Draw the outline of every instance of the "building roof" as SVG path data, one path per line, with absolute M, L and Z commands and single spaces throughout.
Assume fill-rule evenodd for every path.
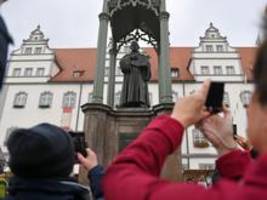
M 56 76 L 51 79 L 52 82 L 82 82 L 93 81 L 94 79 L 95 72 L 96 58 L 96 49 L 94 48 L 86 48 L 82 49 L 54 49 L 55 51 L 56 61 L 60 68 L 59 72 Z M 79 77 L 74 77 L 74 72 L 81 72 L 81 76 Z
M 93 82 L 95 74 L 96 58 L 96 48 L 85 48 L 83 49 L 55 49 L 56 58 L 56 62 L 58 63 L 61 70 L 56 76 L 51 79 L 52 82 Z M 170 47 L 170 67 L 179 69 L 179 76 L 176 80 L 186 81 L 190 81 L 195 80 L 193 76 L 189 71 L 188 67 L 192 55 L 193 47 Z M 257 47 L 237 47 L 240 54 L 242 67 L 249 81 L 252 79 L 252 69 L 255 58 Z M 158 59 L 156 53 L 153 48 L 144 48 L 144 51 L 150 56 L 150 60 L 152 69 L 152 81 L 158 81 Z M 81 72 L 81 77 L 76 77 L 72 74 L 75 72 Z

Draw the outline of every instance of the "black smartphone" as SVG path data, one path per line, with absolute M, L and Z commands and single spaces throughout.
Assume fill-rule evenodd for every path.
M 224 88 L 224 83 L 222 82 L 211 82 L 211 83 L 207 98 L 205 105 L 209 111 L 210 112 L 213 114 L 216 114 L 222 111 L 223 110 L 223 106 Z
M 236 139 L 237 133 L 237 125 L 235 124 L 233 124 L 233 135 L 234 139 Z
M 87 155 L 86 149 L 87 147 L 85 140 L 84 133 L 82 132 L 74 132 L 70 131 L 69 133 L 72 139 L 73 145 L 74 145 L 75 153 L 81 153 L 85 158 Z

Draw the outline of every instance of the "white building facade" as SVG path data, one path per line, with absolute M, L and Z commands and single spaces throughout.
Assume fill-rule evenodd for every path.
M 92 97 L 96 49 L 50 49 L 48 41 L 38 26 L 22 44 L 20 48 L 12 52 L 8 65 L 8 70 L 3 90 L 1 94 L 0 119 L 0 147 L 6 152 L 5 142 L 11 132 L 16 128 L 27 128 L 42 122 L 48 122 L 59 126 L 67 130 L 83 131 L 84 117 L 81 106 L 90 101 Z M 231 110 L 240 135 L 245 137 L 246 129 L 246 108 L 249 102 L 253 86 L 249 80 L 252 65 L 256 47 L 236 48 L 230 46 L 226 37 L 221 36 L 220 31 L 211 24 L 206 31 L 204 37 L 200 37 L 200 44 L 197 48 L 170 47 L 171 55 L 170 59 L 173 80 L 172 87 L 174 100 L 178 99 L 195 91 L 205 79 L 225 82 L 225 96 L 224 100 Z M 217 157 L 216 152 L 199 131 L 193 127 L 189 127 L 186 132 L 182 146 L 182 161 L 184 169 L 209 169 L 214 168 L 214 161 Z M 152 49 L 144 48 L 143 52 L 151 56 L 152 72 L 152 79 L 149 85 L 150 100 L 152 106 L 158 104 L 158 85 L 155 62 L 155 56 Z M 119 60 L 117 61 L 115 96 L 115 104 L 118 104 L 122 85 L 123 76 L 119 69 Z M 107 56 L 104 96 L 107 103 L 107 97 L 109 65 L 109 56 Z M 129 50 L 125 46 L 117 57 L 122 58 Z

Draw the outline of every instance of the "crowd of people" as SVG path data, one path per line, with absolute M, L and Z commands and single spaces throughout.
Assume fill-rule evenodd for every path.
M 85 200 L 94 199 L 117 200 L 202 200 L 206 199 L 221 200 L 265 200 L 267 195 L 267 68 L 267 38 L 258 51 L 253 73 L 255 89 L 248 110 L 248 123 L 247 132 L 249 140 L 253 148 L 252 153 L 248 150 L 240 150 L 233 136 L 232 115 L 226 107 L 220 115 L 210 113 L 205 106 L 210 85 L 210 81 L 206 80 L 198 91 L 177 101 L 170 115 L 162 115 L 153 120 L 142 132 L 139 137 L 122 151 L 105 171 L 98 163 L 96 155 L 91 149 L 87 149 L 87 157 L 79 153 L 75 154 L 74 147 L 70 136 L 62 129 L 54 125 L 43 123 L 27 129 L 18 129 L 12 132 L 7 142 L 7 146 L 9 153 L 9 159 L 8 163 L 13 175 L 9 182 L 7 200 L 44 200 Z M 195 184 L 170 182 L 159 178 L 164 163 L 168 155 L 172 153 L 181 145 L 184 135 L 184 130 L 191 125 L 197 126 L 218 151 L 218 158 L 216 162 L 216 167 L 218 178 L 215 184 L 208 188 Z M 0 75 L 1 87 L 5 72 L 8 44 L 13 42 L 1 17 L 0 20 Z M 82 167 L 87 171 L 90 182 L 90 187 L 86 187 L 79 184 L 70 176 L 75 162 L 76 155 Z M 267 19 L 264 27 L 267 28 Z

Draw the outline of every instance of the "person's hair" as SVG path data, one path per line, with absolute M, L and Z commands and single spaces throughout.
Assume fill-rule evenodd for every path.
M 256 93 L 257 94 L 259 98 L 259 102 L 263 105 L 267 105 L 267 40 L 265 40 L 265 41 L 261 46 L 258 51 L 256 58 L 256 61 L 254 67 L 253 76 L 255 85 Z
M 263 42 L 261 46 L 260 46 L 258 50 L 254 67 L 253 76 L 255 84 L 256 94 L 258 95 L 259 101 L 260 104 L 265 106 L 266 104 L 267 106 L 267 8 L 266 6 L 265 14 L 263 20 Z

